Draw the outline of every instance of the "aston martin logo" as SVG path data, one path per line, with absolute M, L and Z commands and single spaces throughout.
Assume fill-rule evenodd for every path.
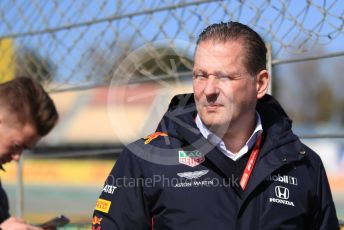
M 196 179 L 208 173 L 210 171 L 208 170 L 200 170 L 202 171 L 186 172 L 178 173 L 176 174 L 180 177 L 183 177 L 189 179 Z

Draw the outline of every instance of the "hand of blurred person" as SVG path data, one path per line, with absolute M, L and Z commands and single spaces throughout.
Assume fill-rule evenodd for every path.
M 10 217 L 1 223 L 0 226 L 1 230 L 43 230 L 43 229 L 38 227 L 32 226 L 28 224 L 23 220 L 18 218 L 12 217 Z

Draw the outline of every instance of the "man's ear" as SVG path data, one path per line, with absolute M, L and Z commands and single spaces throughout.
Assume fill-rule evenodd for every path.
M 261 98 L 267 93 L 269 84 L 269 74 L 267 70 L 261 70 L 256 76 L 256 85 L 257 99 L 259 99 Z

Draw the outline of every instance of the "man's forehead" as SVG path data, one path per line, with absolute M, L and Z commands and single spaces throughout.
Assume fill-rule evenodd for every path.
M 26 122 L 27 124 L 28 120 L 25 116 L 24 118 L 24 112 L 23 110 L 23 114 L 17 114 L 19 113 L 15 111 L 10 108 L 5 106 L 0 111 L 0 117 L 2 122 L 7 125 L 13 127 L 22 127 Z
M 234 48 L 240 50 L 240 51 L 244 49 L 245 47 L 245 45 L 243 41 L 239 39 L 235 40 L 231 40 L 225 41 L 216 40 L 212 39 L 213 40 L 208 40 L 202 41 L 196 46 L 195 53 L 200 52 L 207 53 L 214 49 L 208 49 L 211 48 L 222 48 L 222 50 L 232 49 Z
M 214 44 L 211 42 L 202 42 L 198 48 L 194 58 L 194 70 L 204 70 L 208 68 L 215 70 L 222 71 L 227 70 L 225 71 L 229 73 L 236 72 L 240 69 L 245 68 L 244 61 L 245 55 L 243 55 L 243 48 L 241 44 L 237 42 Z

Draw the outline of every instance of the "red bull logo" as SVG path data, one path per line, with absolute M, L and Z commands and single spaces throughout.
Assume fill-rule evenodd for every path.
M 96 216 L 94 216 L 92 220 L 92 225 L 98 225 L 96 224 L 100 225 L 102 220 L 103 219 Z
M 161 132 L 157 132 L 152 134 L 151 134 L 147 136 L 144 138 L 145 140 L 144 144 L 148 144 L 153 140 L 159 137 L 160 136 L 168 136 L 167 133 Z

